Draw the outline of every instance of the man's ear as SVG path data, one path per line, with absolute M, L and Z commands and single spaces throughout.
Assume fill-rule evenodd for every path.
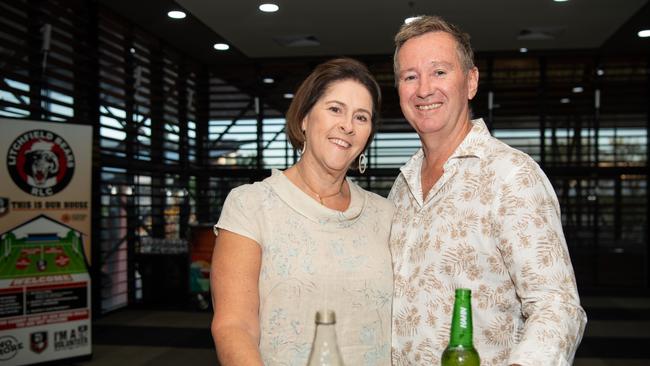
M 478 67 L 471 67 L 473 68 L 468 71 L 467 79 L 468 95 L 468 100 L 472 100 L 476 94 L 477 93 L 479 77 L 479 72 L 477 68 Z

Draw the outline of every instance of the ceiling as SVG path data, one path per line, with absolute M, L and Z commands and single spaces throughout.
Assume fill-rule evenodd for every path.
M 101 0 L 99 1 L 204 63 L 209 64 L 229 63 L 255 59 L 333 56 L 390 55 L 393 49 L 392 38 L 406 16 L 421 14 L 438 14 L 457 24 L 472 36 L 472 44 L 477 52 L 512 51 L 524 47 L 534 50 L 596 49 L 607 46 L 615 50 L 650 50 L 650 39 L 639 39 L 635 33 L 642 27 L 650 28 L 650 5 L 648 0 L 571 0 L 564 2 L 549 0 L 431 0 L 427 1 L 391 0 L 278 0 L 281 9 L 276 13 L 262 13 L 257 9 L 259 0 L 216 1 L 198 0 L 139 0 Z M 170 20 L 165 13 L 175 8 L 185 9 L 189 14 L 185 20 Z M 211 48 L 217 41 L 224 41 L 233 47 L 228 51 L 219 53 Z
M 411 3 L 407 0 L 279 0 L 280 11 L 271 15 L 258 11 L 258 0 L 96 0 L 196 61 L 209 67 L 213 74 L 247 94 L 263 97 L 266 114 L 281 116 L 290 102 L 283 94 L 293 92 L 314 67 L 326 58 L 338 56 L 353 56 L 366 63 L 378 80 L 383 94 L 382 119 L 402 119 L 397 96 L 393 84 L 392 61 L 393 37 L 407 15 L 438 14 L 457 24 L 472 36 L 472 44 L 479 57 L 494 53 L 519 58 L 519 47 L 528 47 L 530 55 L 559 53 L 569 57 L 581 54 L 612 54 L 617 56 L 629 53 L 650 57 L 650 38 L 638 38 L 636 32 L 650 28 L 650 0 L 571 0 L 561 3 L 548 0 L 432 0 Z M 277 39 L 291 36 L 307 37 L 305 44 L 316 39 L 320 44 L 301 47 L 282 46 Z M 184 20 L 173 20 L 167 17 L 167 11 L 181 8 L 189 14 Z M 212 46 L 216 41 L 231 44 L 231 49 L 224 52 L 215 51 Z M 261 81 L 270 76 L 275 82 L 267 85 Z M 237 117 L 239 108 L 231 112 Z

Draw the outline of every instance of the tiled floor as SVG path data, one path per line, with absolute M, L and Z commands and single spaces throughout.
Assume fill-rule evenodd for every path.
M 212 344 L 209 328 L 211 312 L 168 311 L 119 310 L 94 321 L 93 355 L 91 360 L 73 363 L 77 366 L 153 366 L 190 365 L 194 366 L 217 365 L 216 357 Z M 583 341 L 578 351 L 574 365 L 579 366 L 650 366 L 650 298 L 627 298 L 583 297 L 582 301 L 588 315 L 589 320 Z

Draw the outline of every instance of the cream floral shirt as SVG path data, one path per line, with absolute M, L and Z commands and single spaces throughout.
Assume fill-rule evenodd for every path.
M 391 354 L 391 304 L 393 285 L 391 258 L 388 243 L 390 236 L 390 224 L 394 209 L 392 203 L 379 195 L 366 191 L 348 179 L 351 197 L 350 205 L 344 212 L 336 211 L 320 204 L 297 187 L 281 171 L 273 170 L 272 176 L 262 181 L 234 188 L 226 199 L 217 227 L 251 238 L 261 246 L 262 254 L 259 281 L 259 314 L 260 338 L 259 349 L 265 366 L 303 366 L 307 363 L 315 333 L 315 311 L 326 309 L 335 310 L 337 342 L 346 366 L 389 366 Z
M 393 328 L 392 357 L 393 365 L 439 365 L 441 355 L 448 342 L 455 287 L 471 288 L 474 331 L 474 344 L 480 354 L 481 366 L 519 364 L 526 366 L 571 365 L 586 324 L 586 315 L 580 305 L 574 274 L 562 229 L 558 202 L 552 186 L 538 165 L 527 155 L 506 145 L 491 136 L 483 121 L 474 119 L 472 130 L 444 165 L 444 173 L 424 200 L 420 180 L 423 151 L 418 151 L 402 169 L 388 198 L 396 204 L 390 243 L 393 258 L 394 276 Z

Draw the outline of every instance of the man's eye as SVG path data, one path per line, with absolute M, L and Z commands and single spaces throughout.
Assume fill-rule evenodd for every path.
M 439 70 L 435 71 L 435 74 L 438 76 L 442 76 L 446 74 L 447 73 L 443 70 Z
M 414 80 L 417 78 L 413 75 L 407 75 L 409 76 L 405 76 L 404 79 L 406 81 Z

